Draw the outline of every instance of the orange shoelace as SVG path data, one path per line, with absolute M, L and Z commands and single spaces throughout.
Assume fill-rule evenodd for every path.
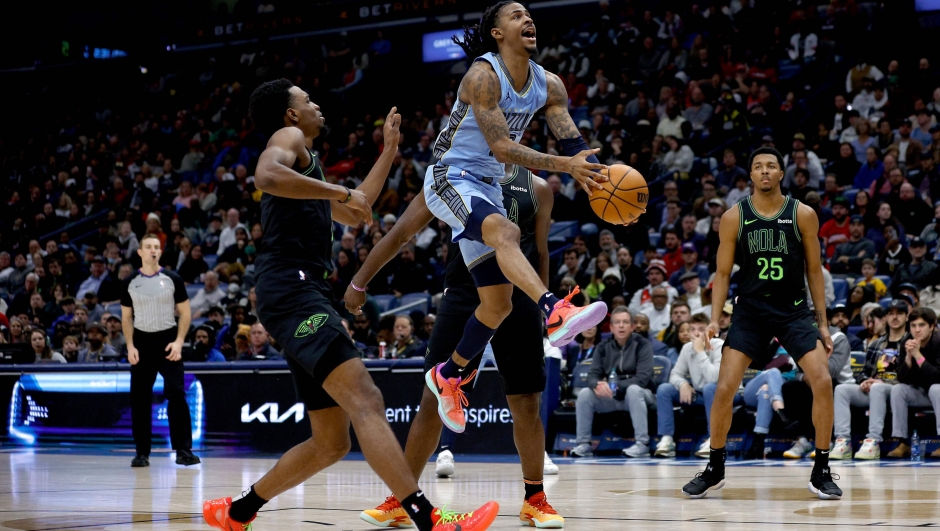
M 544 492 L 534 495 L 528 499 L 528 504 L 535 508 L 543 513 L 556 515 L 558 514 L 554 509 L 548 502 Z
M 462 387 L 472 381 L 478 371 L 474 370 L 466 379 L 459 378 L 456 385 L 451 385 L 449 380 L 445 379 L 450 387 L 451 396 L 456 406 L 457 411 L 462 411 L 462 408 L 469 405 L 468 399 L 462 389 Z
M 563 308 L 572 306 L 571 301 L 574 296 L 580 293 L 580 289 L 578 285 L 575 286 L 564 298 L 560 303 L 561 304 L 556 304 L 556 308 Z
M 400 503 L 395 496 L 388 496 L 382 504 L 377 507 L 377 510 L 385 512 L 389 512 L 401 507 Z

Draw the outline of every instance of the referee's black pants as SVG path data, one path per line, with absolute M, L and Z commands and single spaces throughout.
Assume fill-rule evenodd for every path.
M 191 418 L 185 395 L 184 384 L 184 368 L 182 360 L 172 362 L 165 357 L 170 353 L 165 350 L 167 345 L 177 339 L 177 327 L 163 331 L 152 333 L 134 330 L 133 342 L 139 353 L 139 362 L 131 367 L 131 381 L 130 386 L 132 421 L 132 430 L 138 456 L 149 456 L 151 451 L 153 395 L 153 387 L 158 373 L 162 375 L 164 380 L 164 395 L 168 402 L 167 412 L 172 446 L 175 450 L 190 450 L 192 446 Z

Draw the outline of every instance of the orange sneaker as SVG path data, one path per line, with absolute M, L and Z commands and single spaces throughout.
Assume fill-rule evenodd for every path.
M 203 505 L 203 515 L 207 524 L 214 528 L 226 531 L 251 531 L 252 527 L 250 521 L 246 523 L 236 522 L 230 518 L 229 513 L 232 502 L 232 497 L 226 497 L 218 499 L 205 501 Z
M 442 509 L 436 509 L 432 515 L 432 520 L 435 524 L 431 531 L 482 531 L 488 528 L 495 519 L 498 513 L 499 507 L 498 503 L 491 501 L 474 511 L 466 513 L 460 514 Z
M 519 518 L 522 523 L 531 527 L 542 528 L 564 528 L 564 518 L 559 515 L 547 501 L 544 491 L 532 496 L 524 502 Z
M 395 496 L 388 496 L 385 501 L 374 509 L 366 510 L 360 514 L 360 519 L 379 527 L 390 528 L 407 528 L 414 527 L 411 520 Z
M 469 404 L 467 397 L 461 388 L 472 381 L 476 374 L 474 370 L 466 379 L 460 378 L 444 378 L 440 373 L 440 367 L 445 363 L 440 363 L 426 373 L 426 383 L 438 400 L 438 412 L 444 424 L 453 432 L 460 433 L 465 432 L 466 418 L 463 408 Z
M 557 303 L 548 317 L 547 322 L 550 344 L 554 347 L 562 347 L 568 344 L 580 333 L 601 323 L 607 314 L 607 307 L 606 303 L 599 301 L 584 307 L 576 307 L 571 304 L 572 297 L 580 292 L 578 285 L 562 300 Z

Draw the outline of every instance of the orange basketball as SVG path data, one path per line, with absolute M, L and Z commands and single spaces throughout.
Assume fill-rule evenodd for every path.
M 637 170 L 629 166 L 617 164 L 609 166 L 608 170 L 600 172 L 609 177 L 608 181 L 603 183 L 604 190 L 593 190 L 593 194 L 590 199 L 590 205 L 597 216 L 611 224 L 623 225 L 633 221 L 642 214 L 647 205 L 649 197 L 649 192 L 646 180 Z

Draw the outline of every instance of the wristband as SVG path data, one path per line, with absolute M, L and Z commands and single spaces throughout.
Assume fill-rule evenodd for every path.
M 923 362 L 925 361 L 925 357 L 923 357 L 918 360 L 919 359 L 915 359 L 916 363 L 917 361 L 918 366 L 922 366 Z
M 350 282 L 350 286 L 355 290 L 359 292 L 365 292 L 366 290 L 365 288 L 361 288 L 357 286 L 351 281 Z
M 351 199 L 351 191 L 347 188 L 349 187 L 344 187 L 347 191 L 347 197 L 345 200 L 341 201 L 338 202 L 341 204 L 347 204 Z
M 562 154 L 566 156 L 572 157 L 579 154 L 580 152 L 589 150 L 591 149 L 586 142 L 583 137 L 579 135 L 577 138 L 569 139 L 561 139 L 558 141 L 558 145 Z M 600 163 L 595 154 L 591 154 L 586 157 L 586 161 L 593 163 Z

